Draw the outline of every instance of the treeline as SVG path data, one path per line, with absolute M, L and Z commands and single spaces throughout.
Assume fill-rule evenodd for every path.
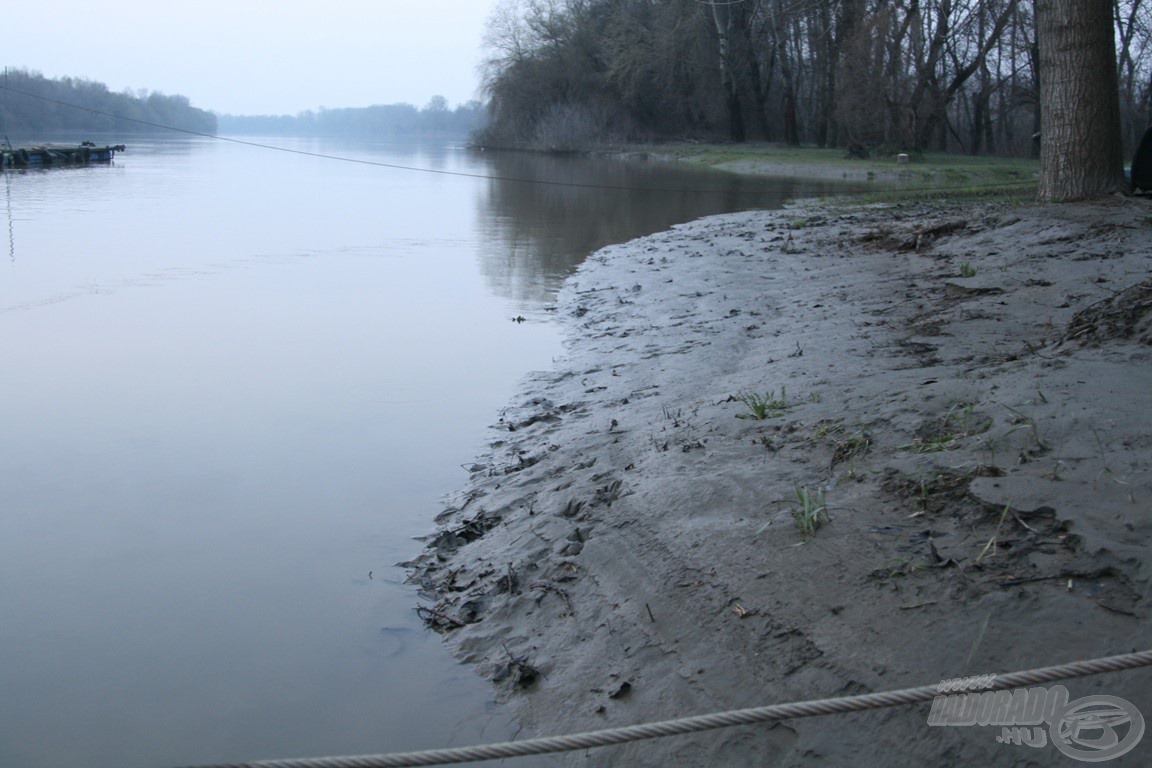
M 450 109 L 444 96 L 434 96 L 422 110 L 405 103 L 355 108 L 309 110 L 296 115 L 266 116 L 240 116 L 227 114 L 219 116 L 219 129 L 224 134 L 255 135 L 350 136 L 400 136 L 433 135 L 466 137 L 480 126 L 485 116 L 485 110 L 479 102 L 473 101 Z
M 213 113 L 193 107 L 186 97 L 145 91 L 113 93 L 102 83 L 71 77 L 50 79 L 37 72 L 9 68 L 0 80 L 0 131 L 6 134 L 31 136 L 62 131 L 86 131 L 121 134 L 154 131 L 160 126 L 209 134 L 216 133 L 216 118 Z
M 487 145 L 566 149 L 599 143 L 677 138 L 742 141 L 751 139 L 895 151 L 945 150 L 979 154 L 1028 154 L 1035 150 L 1033 137 L 1039 129 L 1038 54 L 1032 1 L 1012 0 L 503 0 L 489 19 L 485 42 L 490 52 L 483 86 L 491 107 L 491 122 L 479 140 Z M 1131 148 L 1149 123 L 1152 10 L 1144 0 L 1094 0 L 1114 5 L 1125 141 Z

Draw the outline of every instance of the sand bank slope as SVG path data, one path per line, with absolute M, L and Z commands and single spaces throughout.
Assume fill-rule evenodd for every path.
M 1147 541 L 1152 530 L 1152 345 L 1149 287 L 1121 291 L 1149 279 L 1152 231 L 1146 202 L 1111 201 L 1066 207 L 804 207 L 713 217 L 596 253 L 565 286 L 557 308 L 571 331 L 567 355 L 553 370 L 532 375 L 495 426 L 490 454 L 478 458 L 465 488 L 451 499 L 413 575 L 429 597 L 423 614 L 463 659 L 497 682 L 533 734 L 546 735 L 736 708 L 929 684 L 951 677 L 1026 668 L 1140 649 L 1149 645 Z M 1049 764 L 1057 753 L 996 743 L 997 728 L 930 728 L 927 705 L 655 741 L 572 756 L 573 763 L 605 765 L 758 765 Z M 1149 672 L 1072 681 L 1072 697 L 1101 692 L 1127 698 L 1152 717 Z M 795 522 L 804 495 L 827 504 L 828 523 L 806 537 Z

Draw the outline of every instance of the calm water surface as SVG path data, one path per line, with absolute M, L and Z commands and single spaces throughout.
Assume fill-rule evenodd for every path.
M 217 140 L 137 138 L 112 166 L 3 174 L 0 262 L 0 765 L 10 768 L 74 765 L 123 768 L 431 748 L 508 738 L 513 732 L 486 683 L 455 663 L 412 613 L 417 598 L 394 563 L 414 557 L 444 494 L 462 485 L 468 463 L 525 372 L 546 367 L 562 349 L 547 308 L 564 277 L 593 249 L 714 212 L 776 206 L 786 197 L 825 189 L 617 162 L 474 153 L 449 145 L 403 146 L 354 141 L 277 140 L 290 154 Z M 336 161 L 301 153 L 333 154 L 359 162 Z

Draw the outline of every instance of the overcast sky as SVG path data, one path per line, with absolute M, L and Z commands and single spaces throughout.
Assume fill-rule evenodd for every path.
M 443 95 L 452 107 L 476 97 L 483 25 L 496 0 L 220 0 L 102 3 L 85 0 L 54 0 L 47 4 L 24 2 L 5 4 L 2 65 L 41 72 L 48 77 L 72 76 L 105 83 L 113 91 L 144 89 L 187 96 L 194 106 L 220 113 L 247 114 L 293 114 L 307 109 L 363 106 L 404 102 L 423 108 L 433 95 Z

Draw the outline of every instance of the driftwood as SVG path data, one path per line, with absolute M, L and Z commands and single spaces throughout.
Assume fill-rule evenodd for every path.
M 1147 318 L 1152 312 L 1152 277 L 1142 282 L 1127 288 L 1110 297 L 1094 303 L 1076 313 L 1068 325 L 1060 343 L 1075 341 L 1083 343 L 1098 342 L 1110 339 L 1126 339 L 1139 336 L 1142 343 L 1152 344 L 1152 322 Z
M 961 219 L 956 219 L 939 223 L 923 228 L 917 229 L 912 245 L 910 249 L 919 251 L 918 250 L 929 241 L 933 240 L 941 236 L 963 229 L 968 226 L 968 221 Z
M 456 629 L 465 626 L 465 623 L 438 610 L 425 606 L 418 606 L 416 609 L 418 616 L 425 622 L 426 626 L 438 632 L 442 632 L 452 629 Z
M 917 251 L 934 239 L 968 227 L 968 221 L 964 219 L 953 219 L 921 227 L 917 227 L 909 233 L 895 233 L 885 227 L 870 230 L 857 239 L 861 242 L 879 243 L 883 247 L 899 251 L 913 250 Z

